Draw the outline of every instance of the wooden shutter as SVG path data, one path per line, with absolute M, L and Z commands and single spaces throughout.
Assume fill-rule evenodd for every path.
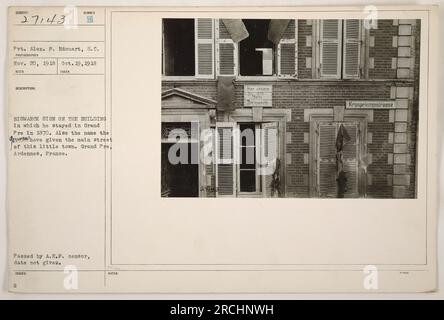
M 277 56 L 278 76 L 283 77 L 297 77 L 297 20 L 290 20 L 290 21 L 284 34 L 277 47 Z
M 260 166 L 260 170 L 259 172 L 262 178 L 262 189 L 264 197 L 268 197 L 272 196 L 272 175 L 276 168 L 276 161 L 279 157 L 279 145 L 278 122 L 271 122 L 262 124 L 261 137 L 260 139 L 261 143 L 260 151 L 261 157 Z
M 214 70 L 213 55 L 214 57 L 213 19 L 195 19 L 195 50 L 196 54 L 195 73 L 197 78 L 214 78 Z
M 328 78 L 339 79 L 340 77 L 341 69 L 340 65 L 341 55 L 342 37 L 340 36 L 342 31 L 342 20 L 321 20 L 320 25 L 320 39 L 319 43 L 320 49 L 320 76 L 323 78 Z
M 233 76 L 237 75 L 237 46 L 232 39 L 222 20 L 218 20 L 216 27 L 217 43 L 216 52 L 217 64 L 217 75 L 228 76 Z
M 337 197 L 337 189 L 336 154 L 336 137 L 341 123 L 337 122 L 320 122 L 317 127 L 317 166 L 318 164 L 317 177 L 318 195 L 321 197 Z M 352 122 L 346 123 L 342 123 L 350 138 L 350 141 L 344 143 L 343 150 L 343 167 L 347 180 L 347 190 L 344 196 L 347 198 L 359 197 L 358 183 L 359 161 L 359 124 Z
M 355 79 L 360 77 L 360 63 L 361 41 L 361 24 L 360 20 L 355 19 L 353 20 L 344 20 L 343 47 L 343 78 L 348 79 Z
M 236 195 L 236 174 L 235 170 L 236 148 L 236 129 L 235 131 L 236 123 L 226 122 L 218 122 L 216 125 L 216 147 L 215 145 L 216 153 L 216 197 L 232 197 Z
M 350 137 L 350 141 L 346 142 L 343 147 L 343 157 L 344 171 L 346 175 L 347 179 L 347 192 L 345 193 L 345 197 L 358 197 L 359 194 L 358 189 L 358 179 L 359 139 L 359 127 L 357 123 L 343 123 L 344 126 L 347 132 Z
M 318 158 L 317 156 L 318 172 L 317 176 L 318 194 L 321 197 L 337 197 L 336 167 L 336 145 L 335 147 L 336 139 L 337 127 L 335 123 L 323 122 L 319 123 L 317 128 L 318 142 Z

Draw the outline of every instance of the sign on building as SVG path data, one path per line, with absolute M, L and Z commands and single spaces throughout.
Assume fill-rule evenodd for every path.
M 272 85 L 244 85 L 244 106 L 255 107 L 272 107 Z
M 354 100 L 352 101 L 348 100 L 350 101 L 346 101 L 346 108 L 349 109 L 392 109 L 396 108 L 396 102 L 394 101 L 371 101 L 373 100 L 365 101 L 360 101 Z

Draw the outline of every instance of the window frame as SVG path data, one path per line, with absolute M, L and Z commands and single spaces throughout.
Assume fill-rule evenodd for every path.
M 359 198 L 365 198 L 367 195 L 367 170 L 361 170 L 366 166 L 371 165 L 371 157 L 369 157 L 368 142 L 368 124 L 373 122 L 373 110 L 356 110 L 346 109 L 343 118 L 336 121 L 343 122 L 358 122 L 360 126 L 359 141 L 359 160 L 358 165 L 359 171 L 358 190 Z M 318 194 L 316 188 L 316 177 L 317 159 L 316 155 L 317 145 L 317 141 L 316 126 L 317 122 L 330 122 L 335 121 L 334 111 L 333 108 L 322 108 L 318 109 L 305 109 L 304 114 L 304 122 L 308 122 L 309 126 L 309 196 L 312 198 L 318 198 Z
M 195 51 L 195 74 L 192 76 L 165 75 L 165 53 L 164 30 L 164 26 L 162 22 L 162 80 L 167 81 L 188 81 L 192 80 L 196 81 L 209 80 L 215 80 L 220 75 L 220 68 L 219 45 L 223 43 L 229 43 L 234 45 L 234 76 L 236 80 L 243 81 L 266 81 L 289 80 L 298 80 L 298 19 L 293 19 L 295 23 L 295 39 L 282 39 L 278 44 L 273 46 L 273 61 L 274 75 L 246 76 L 240 75 L 240 56 L 239 43 L 234 42 L 232 39 L 221 39 L 219 36 L 219 23 L 220 19 L 213 19 L 213 71 L 212 76 L 204 77 L 198 75 L 196 70 L 198 69 L 197 54 L 197 49 L 198 41 L 196 37 L 197 31 L 197 18 L 189 18 L 194 20 L 195 28 L 195 41 L 194 45 Z M 295 50 L 294 54 L 295 64 L 295 75 L 280 75 L 280 68 L 281 61 L 280 52 L 280 48 L 282 43 L 288 43 L 295 44 Z
M 235 144 L 238 139 L 238 126 L 236 122 L 230 121 L 228 122 L 217 122 L 215 128 L 215 136 L 214 153 L 215 177 L 216 197 L 236 197 L 237 191 L 237 163 L 238 151 Z M 220 194 L 219 179 L 219 175 L 220 165 L 231 165 L 233 168 L 232 194 Z M 221 158 L 219 145 L 221 140 L 218 129 L 221 128 L 228 128 L 232 130 L 232 153 L 230 158 Z
M 255 126 L 255 154 L 256 158 L 255 165 L 255 171 L 256 191 L 241 191 L 240 172 L 241 171 L 240 166 L 240 161 L 242 153 L 240 152 L 242 147 L 241 139 L 241 135 L 240 128 L 241 124 L 245 124 L 249 122 L 237 122 L 237 129 L 239 133 L 235 145 L 234 145 L 237 151 L 237 156 L 236 174 L 238 178 L 236 183 L 238 192 L 237 191 L 238 196 L 249 196 L 253 195 L 262 196 L 262 186 L 261 177 L 258 173 L 260 168 L 258 159 L 261 155 L 262 144 L 260 131 L 262 123 L 258 122 L 252 122 L 248 124 Z
M 195 48 L 195 73 L 194 78 L 199 80 L 204 79 L 208 79 L 210 80 L 215 78 L 215 46 L 215 20 L 217 19 L 211 18 L 207 18 L 211 20 L 211 39 L 203 39 L 198 37 L 199 29 L 198 27 L 199 23 L 199 18 L 194 18 L 194 30 L 195 34 L 194 36 L 195 42 L 194 40 Z M 207 75 L 199 74 L 199 50 L 198 48 L 199 44 L 211 44 L 212 48 L 211 69 L 211 74 Z M 205 18 L 201 20 L 206 20 Z
M 233 44 L 233 53 L 234 73 L 232 76 L 237 77 L 237 76 L 239 72 L 239 57 L 238 50 L 239 52 L 238 44 L 231 39 L 220 38 L 220 31 L 219 27 L 220 21 L 222 19 L 214 19 L 214 27 L 215 37 L 214 35 L 215 43 L 215 60 L 214 58 L 216 69 L 215 67 L 215 71 L 216 77 L 221 76 L 230 76 L 232 75 L 221 75 L 220 72 L 220 54 L 219 56 L 220 48 L 220 44 Z
M 161 72 L 161 79 L 164 80 L 191 80 L 196 79 L 196 71 L 195 72 L 195 75 L 191 76 L 187 76 L 167 75 L 165 73 L 165 44 L 164 37 L 165 39 L 164 26 L 164 19 L 162 19 L 162 51 Z M 189 18 L 193 20 L 193 23 L 195 27 L 194 33 L 195 41 L 195 46 L 194 44 L 195 50 L 195 70 L 196 70 L 196 64 L 197 59 L 196 54 L 196 46 L 197 42 L 196 35 L 196 19 L 194 18 Z
M 298 30 L 299 32 L 298 23 L 298 19 L 292 19 L 294 20 L 295 28 L 295 37 L 292 39 L 286 39 L 282 38 L 279 43 L 276 47 L 276 56 L 277 54 L 276 61 L 277 65 L 276 67 L 277 73 L 277 77 L 283 79 L 298 79 Z M 295 62 L 295 72 L 294 76 L 290 75 L 282 75 L 281 72 L 281 44 L 294 44 L 295 46 L 294 59 L 295 59 L 294 64 Z
M 320 47 L 321 43 L 321 19 L 313 20 L 312 29 L 312 38 L 313 43 L 312 48 L 313 48 L 312 57 L 315 62 L 312 67 L 312 78 L 327 81 L 333 81 L 368 80 L 368 65 L 369 31 L 364 26 L 364 20 L 358 19 L 360 22 L 360 36 L 359 65 L 360 72 L 359 73 L 359 77 L 349 77 L 345 75 L 344 66 L 344 54 L 345 52 L 344 47 L 345 43 L 344 38 L 345 37 L 344 30 L 345 19 L 337 19 L 342 21 L 341 32 L 339 38 L 341 42 L 340 51 L 338 55 L 338 60 L 340 63 L 340 70 L 339 77 L 327 77 L 321 76 L 320 64 L 321 58 L 321 51 Z
M 356 187 L 356 197 L 344 197 L 347 198 L 360 198 L 360 189 L 359 185 L 361 181 L 361 177 L 359 175 L 360 167 L 362 162 L 363 154 L 362 155 L 363 149 L 361 144 L 364 143 L 361 131 L 363 126 L 362 122 L 354 120 L 349 120 L 335 121 L 332 119 L 330 120 L 316 120 L 313 125 L 314 125 L 316 133 L 315 142 L 316 146 L 313 146 L 314 152 L 315 152 L 314 157 L 316 165 L 314 176 L 315 175 L 316 186 L 315 184 L 314 188 L 316 197 L 323 198 L 337 198 L 335 197 L 325 197 L 321 196 L 321 167 L 320 169 L 321 161 L 321 145 L 320 141 L 321 137 L 319 131 L 321 125 L 326 125 L 334 127 L 334 133 L 333 140 L 335 140 L 337 136 L 340 125 L 351 125 L 355 126 L 357 131 L 357 135 L 355 143 L 355 157 L 356 175 L 355 179 Z M 334 149 L 335 147 L 333 144 L 332 146 Z M 346 160 L 344 157 L 344 163 Z
M 321 62 L 323 54 L 323 48 L 322 43 L 326 41 L 323 35 L 323 20 L 319 20 L 318 36 L 319 58 L 319 63 L 318 68 L 319 72 L 319 76 L 321 79 L 342 80 L 342 67 L 343 37 L 343 20 L 339 19 L 334 19 L 338 21 L 338 28 L 337 39 L 333 40 L 334 39 L 329 39 L 329 44 L 335 44 L 338 49 L 338 54 L 336 58 L 337 62 L 336 71 L 336 75 L 322 75 L 323 61 Z
M 286 169 L 287 161 L 286 156 L 287 152 L 285 140 L 287 135 L 286 124 L 291 121 L 291 110 L 287 108 L 263 108 L 263 115 L 260 121 L 255 121 L 260 123 L 273 122 L 278 122 L 279 130 L 278 134 L 279 152 L 279 156 L 281 160 L 280 172 L 281 178 L 281 195 L 286 195 L 288 185 L 287 182 Z M 237 109 L 229 114 L 227 121 L 237 123 L 248 122 L 250 123 L 255 122 L 250 108 L 244 108 L 242 109 Z M 263 197 L 262 191 L 260 194 L 248 194 L 249 197 Z
M 240 56 L 239 43 L 234 43 L 235 47 L 235 62 L 237 62 L 236 75 L 236 79 L 242 81 L 274 81 L 282 79 L 288 80 L 291 79 L 298 79 L 298 19 L 292 19 L 295 23 L 295 39 L 281 39 L 278 45 L 274 44 L 273 49 L 273 59 L 274 75 L 246 76 L 240 74 Z M 286 43 L 295 44 L 295 50 L 294 54 L 295 64 L 295 76 L 281 75 L 280 72 L 280 47 L 281 43 Z
M 359 27 L 358 38 L 357 40 L 347 39 L 347 30 L 346 32 L 347 25 L 346 21 L 354 19 L 344 19 L 342 22 L 342 45 L 341 52 L 342 56 L 341 61 L 342 59 L 341 68 L 341 79 L 347 80 L 352 79 L 361 79 L 364 74 L 363 62 L 362 57 L 364 56 L 362 52 L 364 48 L 364 43 L 363 27 L 364 29 L 363 20 L 357 19 L 359 22 Z M 356 76 L 346 74 L 346 52 L 345 47 L 348 43 L 352 43 L 355 42 L 359 44 L 358 49 L 358 75 Z
M 215 58 L 216 54 L 216 46 L 218 46 L 218 37 L 216 29 L 216 23 L 219 19 L 212 18 L 212 39 L 208 41 L 202 40 L 200 41 L 204 42 L 211 43 L 213 47 L 212 70 L 212 76 L 199 76 L 198 71 L 198 44 L 199 42 L 197 36 L 198 32 L 197 28 L 198 22 L 198 18 L 188 18 L 193 20 L 194 26 L 194 51 L 195 55 L 194 60 L 194 75 L 190 76 L 170 75 L 165 75 L 165 45 L 164 36 L 165 38 L 163 19 L 162 20 L 162 71 L 161 69 L 162 74 L 161 79 L 164 81 L 183 81 L 196 80 L 200 81 L 203 80 L 214 80 L 216 76 L 216 69 L 218 65 Z

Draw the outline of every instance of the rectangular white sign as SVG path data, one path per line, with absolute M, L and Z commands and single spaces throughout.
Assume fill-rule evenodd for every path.
M 255 107 L 272 107 L 272 85 L 244 85 L 244 106 Z

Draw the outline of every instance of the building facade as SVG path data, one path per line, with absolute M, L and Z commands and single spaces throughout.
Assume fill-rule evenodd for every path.
M 238 20 L 200 19 L 163 19 L 162 85 L 162 197 L 245 197 L 416 198 L 416 141 L 418 117 L 420 27 L 419 20 L 283 20 L 249 19 Z M 172 164 L 168 157 L 174 143 L 169 136 L 177 127 L 185 132 L 181 145 L 189 162 Z M 262 172 L 265 162 L 260 160 L 272 153 L 277 156 L 267 173 Z M 209 143 L 212 147 L 207 154 L 215 161 L 202 161 L 200 156 Z M 254 155 L 253 160 L 246 164 L 240 159 L 248 152 Z M 253 139 L 243 139 L 242 133 L 247 131 L 253 132 Z

